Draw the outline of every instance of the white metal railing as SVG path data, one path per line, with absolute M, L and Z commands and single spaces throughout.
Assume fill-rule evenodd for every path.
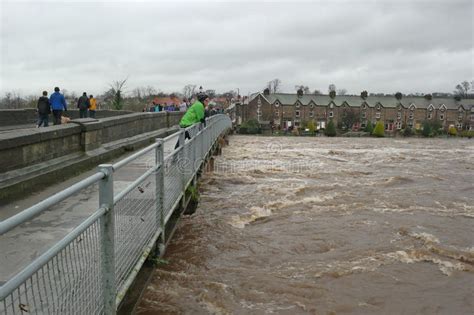
M 201 129 L 198 124 L 186 129 L 191 136 L 190 140 L 184 141 L 184 130 L 179 131 L 180 146 L 164 157 L 164 142 L 176 138 L 176 134 L 163 139 L 116 163 L 100 165 L 97 173 L 6 220 L 0 222 L 0 236 L 41 213 L 52 205 L 57 204 L 70 196 L 91 185 L 99 182 L 99 200 L 98 209 L 83 222 L 52 247 L 1 286 L 0 291 L 0 314 L 114 314 L 117 308 L 151 250 L 159 238 L 164 244 L 164 232 L 167 221 L 185 193 L 185 189 L 193 179 L 219 136 L 226 130 L 231 128 L 231 120 L 225 115 L 216 115 L 207 119 L 206 127 Z M 155 151 L 155 160 L 145 172 L 119 193 L 114 193 L 113 176 L 115 171 L 142 156 Z

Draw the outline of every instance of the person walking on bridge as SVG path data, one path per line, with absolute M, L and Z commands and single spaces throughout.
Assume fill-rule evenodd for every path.
M 80 118 L 87 118 L 87 111 L 90 106 L 89 98 L 87 97 L 87 93 L 83 91 L 83 95 L 78 99 L 78 103 L 77 106 L 79 110 L 80 116 Z
M 90 105 L 89 110 L 89 114 L 90 118 L 95 118 L 97 106 L 97 102 L 93 95 L 90 95 L 89 98 L 89 103 Z
M 51 108 L 52 108 L 54 120 L 54 125 L 60 125 L 61 123 L 61 118 L 63 110 L 67 112 L 67 104 L 65 98 L 63 94 L 59 93 L 60 90 L 59 87 L 55 87 L 54 91 L 55 91 L 50 97 Z
M 186 112 L 181 119 L 179 124 L 181 128 L 186 128 L 191 126 L 197 123 L 205 123 L 205 111 L 209 103 L 209 96 L 203 93 L 198 95 L 197 100 Z M 189 133 L 185 130 L 185 139 L 191 139 Z M 179 147 L 179 139 L 176 145 L 175 149 Z
M 41 126 L 44 122 L 44 127 L 48 127 L 49 123 L 49 115 L 51 112 L 51 107 L 49 98 L 47 97 L 48 93 L 47 91 L 43 91 L 41 96 L 38 101 L 37 105 L 38 117 L 37 128 L 41 127 Z

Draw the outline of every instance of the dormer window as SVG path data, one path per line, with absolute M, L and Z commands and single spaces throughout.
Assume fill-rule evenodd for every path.
M 280 104 L 277 100 L 274 105 L 277 109 L 280 105 Z
M 330 103 L 329 108 L 332 109 L 333 107 L 333 103 Z
M 444 112 L 446 110 L 446 106 L 443 104 L 441 105 L 439 110 L 442 112 Z
M 380 111 L 381 107 L 380 104 L 377 104 L 376 109 Z
M 314 108 L 314 104 L 312 102 L 310 105 L 311 110 L 312 109 Z
M 298 101 L 296 104 L 296 108 L 299 108 L 300 107 L 300 103 Z

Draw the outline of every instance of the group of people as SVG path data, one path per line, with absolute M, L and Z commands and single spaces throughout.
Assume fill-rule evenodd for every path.
M 154 112 L 169 111 L 173 111 L 186 112 L 189 107 L 190 107 L 190 103 L 187 99 L 183 99 L 182 103 L 178 105 L 174 104 L 168 104 L 170 105 L 156 103 L 153 100 L 152 104 L 143 108 L 142 112 Z
M 54 87 L 54 93 L 48 98 L 48 91 L 43 91 L 41 96 L 38 101 L 37 106 L 38 117 L 37 128 L 42 127 L 40 126 L 48 127 L 49 123 L 49 115 L 52 111 L 54 125 L 58 125 L 62 123 L 63 111 L 67 112 L 67 103 L 64 95 L 60 93 L 60 87 Z M 91 94 L 88 98 L 85 91 L 82 96 L 78 100 L 77 107 L 79 108 L 80 118 L 84 118 L 88 117 L 95 118 L 97 103 L 96 99 Z
M 85 118 L 89 117 L 91 118 L 95 118 L 97 106 L 97 102 L 93 95 L 89 95 L 89 97 L 88 97 L 86 92 L 83 92 L 83 94 L 78 100 L 77 107 L 79 111 L 80 118 Z

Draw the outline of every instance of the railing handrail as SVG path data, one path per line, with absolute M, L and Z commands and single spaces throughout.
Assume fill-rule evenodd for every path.
M 78 236 L 101 217 L 108 209 L 100 208 L 96 211 L 83 222 L 52 247 L 32 262 L 25 268 L 0 287 L 0 300 L 4 300 L 8 294 L 24 282 L 43 266 L 53 257 Z
M 21 224 L 36 216 L 42 212 L 48 209 L 49 207 L 62 201 L 81 190 L 101 180 L 105 176 L 102 172 L 98 172 L 94 174 L 60 192 L 26 209 L 15 215 L 0 222 L 0 235 L 4 234 Z

